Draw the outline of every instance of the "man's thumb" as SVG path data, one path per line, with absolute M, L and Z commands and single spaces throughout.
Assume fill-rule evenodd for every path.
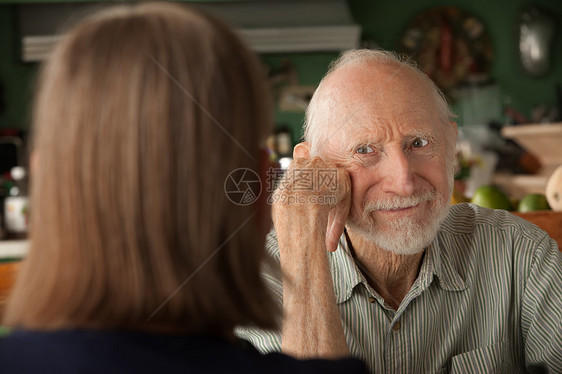
M 294 159 L 299 158 L 309 158 L 310 154 L 310 144 L 307 142 L 301 142 L 294 147 L 293 153 L 293 157 Z

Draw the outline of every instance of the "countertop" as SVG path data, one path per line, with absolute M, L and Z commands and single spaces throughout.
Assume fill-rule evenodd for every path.
M 27 254 L 28 246 L 28 240 L 2 240 L 0 243 L 0 261 L 12 259 L 19 259 L 23 258 Z

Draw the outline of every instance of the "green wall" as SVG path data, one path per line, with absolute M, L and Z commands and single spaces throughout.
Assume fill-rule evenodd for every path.
M 0 128 L 16 128 L 25 129 L 29 127 L 30 118 L 29 111 L 29 104 L 31 100 L 33 88 L 33 81 L 38 64 L 23 63 L 19 57 L 19 42 L 17 32 L 17 14 L 15 5 L 0 5 L 0 80 L 3 84 L 4 90 L 3 96 L 5 107 L 4 113 L 0 113 Z
M 274 71 L 279 68 L 284 61 L 290 61 L 297 71 L 300 85 L 317 85 L 325 73 L 331 61 L 338 57 L 338 52 L 327 52 L 325 53 L 304 53 L 282 54 L 270 54 L 261 56 L 263 61 Z M 275 118 L 277 126 L 282 126 L 287 127 L 291 130 L 293 142 L 297 143 L 302 134 L 302 126 L 304 118 L 304 113 L 296 112 L 288 112 L 280 111 L 278 107 L 275 111 Z
M 446 1 L 430 0 L 391 0 L 375 1 L 369 0 L 348 0 L 351 10 L 356 21 L 362 25 L 364 37 L 375 40 L 383 49 L 395 49 L 399 45 L 402 32 L 411 18 L 424 9 L 435 6 L 456 6 L 472 13 L 484 23 L 492 40 L 494 51 L 494 60 L 492 68 L 492 76 L 499 84 L 503 97 L 510 97 L 512 105 L 528 116 L 533 106 L 540 103 L 553 103 L 555 99 L 555 84 L 562 84 L 562 0 L 536 0 L 532 1 L 518 0 L 450 0 Z M 554 17 L 557 29 L 551 48 L 551 71 L 543 78 L 531 78 L 524 72 L 519 63 L 518 46 L 518 15 L 520 8 L 529 4 L 533 4 L 548 12 Z
M 562 82 L 562 0 L 535 0 L 531 2 L 522 0 L 450 0 L 446 2 L 435 0 L 348 0 L 352 15 L 363 28 L 363 37 L 377 42 L 382 48 L 389 49 L 397 48 L 403 30 L 410 19 L 419 12 L 429 7 L 442 5 L 457 6 L 474 14 L 483 21 L 492 39 L 495 57 L 491 75 L 499 83 L 503 97 L 509 97 L 513 105 L 528 116 L 535 103 L 553 103 L 555 99 L 554 85 Z M 0 127 L 29 128 L 29 105 L 36 68 L 36 64 L 24 64 L 19 59 L 19 45 L 16 20 L 16 4 L 0 4 L 0 78 L 5 86 L 6 112 L 0 115 Z M 538 5 L 555 16 L 558 29 L 553 41 L 552 49 L 551 70 L 547 76 L 538 79 L 527 76 L 520 67 L 517 52 L 517 15 L 520 7 L 530 3 Z M 336 57 L 338 53 L 295 53 L 291 54 L 270 54 L 262 56 L 263 60 L 275 70 L 287 58 L 296 68 L 300 83 L 307 85 L 316 85 L 325 72 L 331 60 Z M 292 129 L 294 141 L 300 137 L 303 118 L 303 113 L 289 113 L 276 110 L 276 120 L 279 125 L 287 125 Z
M 525 115 L 529 116 L 534 105 L 543 103 L 554 104 L 556 99 L 555 84 L 562 84 L 562 0 L 536 0 L 532 1 L 518 0 L 451 0 L 447 1 L 431 0 L 347 0 L 353 16 L 363 29 L 363 39 L 374 40 L 382 49 L 398 49 L 402 33 L 411 18 L 421 11 L 434 6 L 456 6 L 477 16 L 485 25 L 492 40 L 495 55 L 491 75 L 500 87 L 502 101 L 508 99 L 511 104 Z M 536 5 L 550 13 L 555 18 L 557 30 L 552 42 L 551 51 L 551 70 L 546 76 L 539 78 L 532 78 L 524 72 L 519 62 L 517 25 L 520 8 L 530 4 Z M 279 56 L 265 56 L 265 61 L 276 67 L 283 58 L 289 58 L 296 67 L 302 84 L 316 84 L 327 69 L 331 58 L 338 54 L 314 54 L 310 53 Z M 277 123 L 287 124 L 292 128 L 294 140 L 300 138 L 303 114 L 283 113 L 276 111 Z M 458 104 L 452 108 L 460 115 Z M 461 115 L 458 119 L 459 124 L 463 125 L 463 119 Z

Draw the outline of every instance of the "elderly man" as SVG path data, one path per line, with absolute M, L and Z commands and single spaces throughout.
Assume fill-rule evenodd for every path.
M 467 204 L 449 207 L 454 171 L 453 163 L 457 129 L 444 98 L 432 82 L 412 65 L 387 52 L 361 50 L 346 52 L 335 64 L 319 86 L 308 109 L 304 142 L 294 149 L 295 159 L 272 199 L 274 230 L 269 236 L 268 249 L 280 261 L 284 282 L 268 274 L 273 290 L 283 299 L 284 315 L 282 331 L 239 330 L 239 335 L 249 340 L 262 351 L 281 350 L 302 357 L 316 356 L 335 357 L 350 353 L 365 360 L 374 373 L 440 373 L 444 372 L 513 373 L 536 368 L 562 373 L 562 257 L 555 242 L 538 228 L 504 211 L 494 211 Z

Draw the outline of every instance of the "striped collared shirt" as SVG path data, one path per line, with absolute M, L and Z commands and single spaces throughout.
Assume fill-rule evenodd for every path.
M 328 254 L 337 300 L 348 345 L 352 355 L 363 359 L 374 373 L 516 373 L 537 367 L 537 372 L 562 373 L 562 256 L 555 241 L 537 227 L 504 211 L 483 209 L 471 204 L 454 205 L 434 241 L 425 252 L 418 277 L 396 311 L 389 307 L 380 296 L 368 283 L 356 265 L 343 235 L 337 251 Z M 237 333 L 241 337 L 248 340 L 263 352 L 280 350 L 281 333 L 254 329 L 238 328 Z M 282 298 L 282 288 L 280 280 L 266 274 L 266 278 L 277 297 Z M 278 259 L 279 252 L 274 232 L 268 236 L 267 251 Z

